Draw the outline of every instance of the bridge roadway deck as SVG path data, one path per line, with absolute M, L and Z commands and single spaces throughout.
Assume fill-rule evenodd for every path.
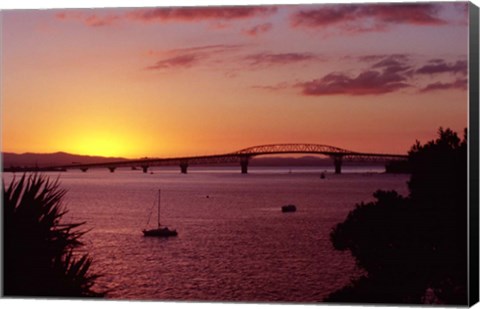
M 215 155 L 165 158 L 150 158 L 83 164 L 77 164 L 58 166 L 51 168 L 74 169 L 78 169 L 85 171 L 91 168 L 108 168 L 112 173 L 116 168 L 125 167 L 140 167 L 146 173 L 149 167 L 158 166 L 179 166 L 182 173 L 186 173 L 188 166 L 195 165 L 205 165 L 240 163 L 242 173 L 247 173 L 249 160 L 254 156 L 285 154 L 314 154 L 332 157 L 336 173 L 341 173 L 341 166 L 343 161 L 368 161 L 391 160 L 399 160 L 406 159 L 408 155 L 375 153 L 367 153 L 355 152 L 331 146 L 315 144 L 277 144 L 275 145 L 269 145 L 255 146 L 231 153 Z

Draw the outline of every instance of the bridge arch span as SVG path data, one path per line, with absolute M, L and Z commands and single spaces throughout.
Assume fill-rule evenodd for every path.
M 249 155 L 253 156 L 260 155 L 272 154 L 293 153 L 313 153 L 329 155 L 333 155 L 352 154 L 356 153 L 356 152 L 332 146 L 319 144 L 309 144 L 292 143 L 288 144 L 274 144 L 260 145 L 242 149 L 231 154 L 242 155 Z
M 288 154 L 288 153 L 319 154 L 329 156 L 334 160 L 335 169 L 335 173 L 340 173 L 341 171 L 342 160 L 344 156 L 348 155 L 352 156 L 358 154 L 355 152 L 337 147 L 322 144 L 300 143 L 285 143 L 281 144 L 274 144 L 260 145 L 242 149 L 230 154 L 242 157 L 243 159 L 241 163 L 242 173 L 247 173 L 248 166 L 248 162 L 251 157 L 263 155 Z

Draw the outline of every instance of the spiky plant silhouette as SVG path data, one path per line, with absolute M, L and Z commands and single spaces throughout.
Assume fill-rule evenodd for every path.
M 7 187 L 3 184 L 4 262 L 3 267 L 4 273 L 3 284 L 5 296 L 73 297 L 102 297 L 106 293 L 93 291 L 92 287 L 98 275 L 89 272 L 92 260 L 87 254 L 81 254 L 77 249 L 83 245 L 79 238 L 86 232 L 79 229 L 85 222 L 77 223 L 62 223 L 61 219 L 67 212 L 62 203 L 66 191 L 60 188 L 58 179 L 52 181 L 48 177 L 37 174 L 28 175 L 24 174 L 19 180 L 14 179 Z

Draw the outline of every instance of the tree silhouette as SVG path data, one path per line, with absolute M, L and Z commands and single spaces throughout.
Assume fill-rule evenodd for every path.
M 77 229 L 84 223 L 67 224 L 59 222 L 66 211 L 62 204 L 62 199 L 67 191 L 60 189 L 58 180 L 50 181 L 47 177 L 36 174 L 28 176 L 24 174 L 18 181 L 14 179 L 7 188 L 3 182 L 4 261 L 3 267 L 4 273 L 3 283 L 4 295 L 9 296 L 77 297 L 101 297 L 105 293 L 92 291 L 92 287 L 95 280 L 98 276 L 89 272 L 91 261 L 87 254 L 80 255 L 76 249 L 83 245 L 78 239 L 85 233 Z
M 464 139 L 460 140 L 456 133 L 448 129 L 439 128 L 439 138 L 424 145 L 418 142 L 411 148 L 408 159 L 411 170 L 411 177 L 408 183 L 409 197 L 403 197 L 394 191 L 378 191 L 374 193 L 375 202 L 357 204 L 355 209 L 349 213 L 345 221 L 337 225 L 332 231 L 330 237 L 336 250 L 350 250 L 358 265 L 368 273 L 342 289 L 331 294 L 324 300 L 334 302 L 394 303 L 437 303 L 467 305 L 467 153 L 466 130 Z

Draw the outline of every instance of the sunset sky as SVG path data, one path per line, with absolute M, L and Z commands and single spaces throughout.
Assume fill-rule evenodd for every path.
M 61 151 L 79 154 L 129 157 L 167 157 L 225 153 L 256 145 L 278 143 L 317 143 L 363 152 L 406 153 L 415 140 L 426 141 L 434 138 L 439 127 L 448 127 L 461 132 L 467 125 L 468 10 L 464 2 L 415 4 L 335 4 L 223 7 L 23 10 L 2 11 L 2 151 L 47 153 Z

